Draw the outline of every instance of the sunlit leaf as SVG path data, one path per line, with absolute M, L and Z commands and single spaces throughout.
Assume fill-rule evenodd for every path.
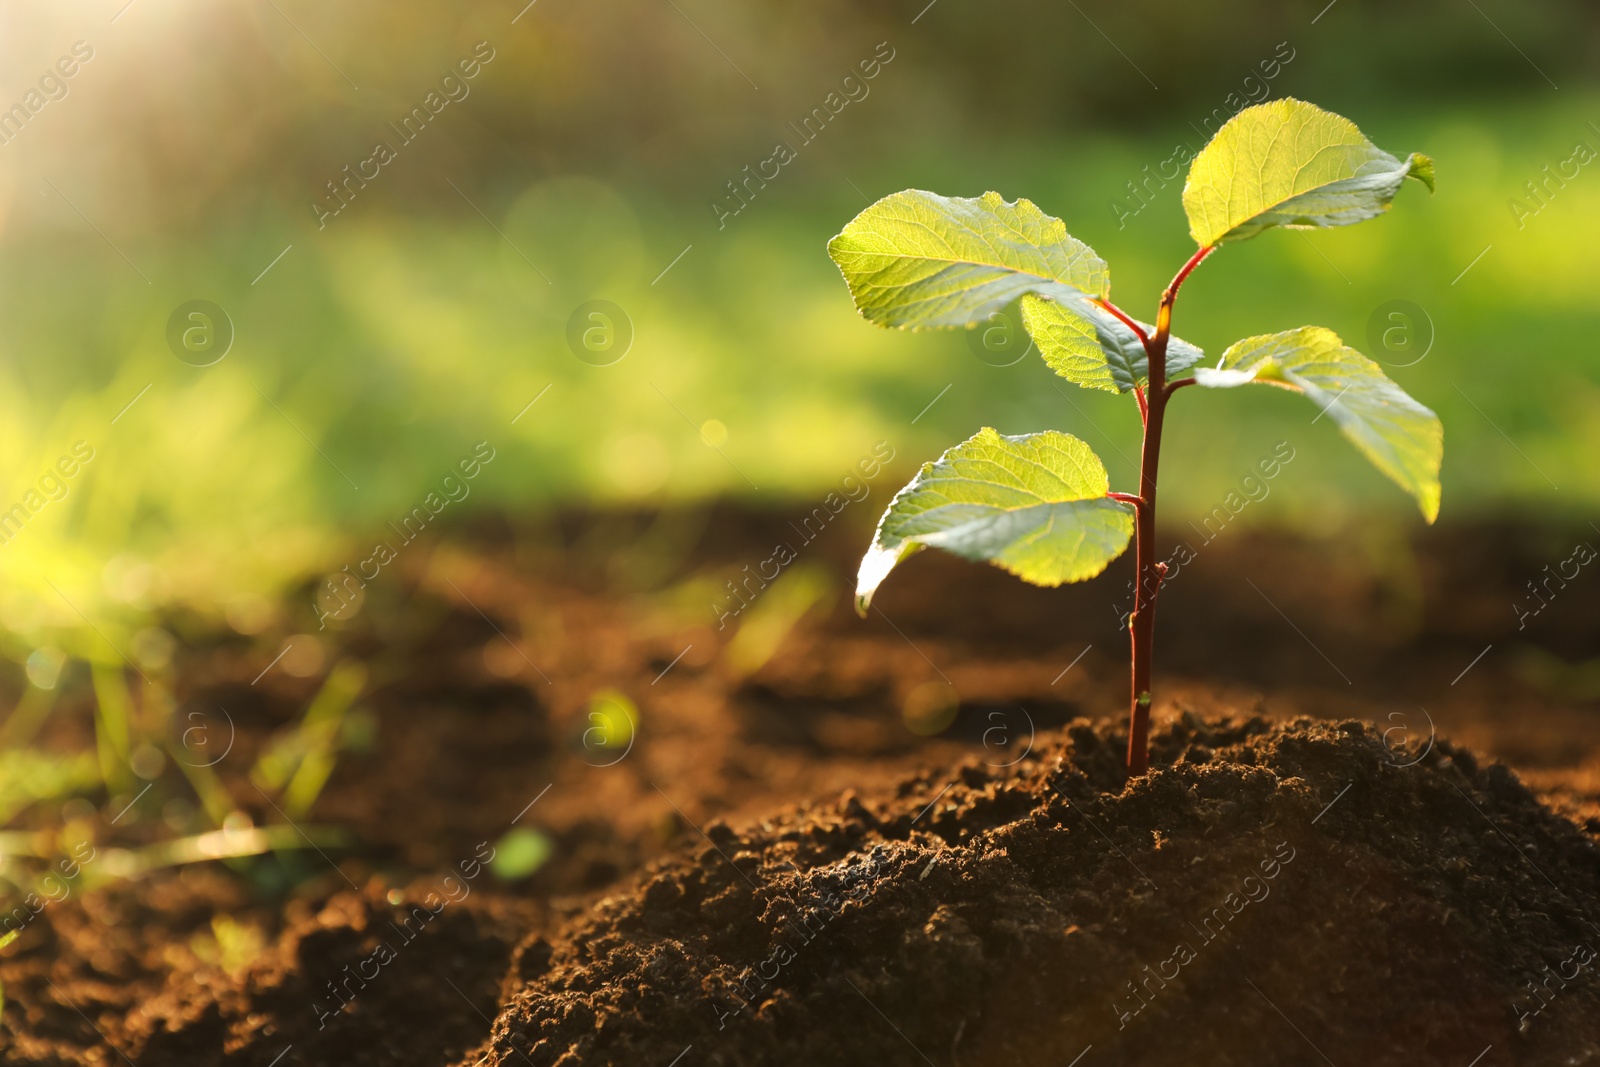
M 841 271 L 859 310 L 871 322 L 897 328 L 963 327 L 975 325 L 985 315 L 1032 291 L 1066 300 L 1104 297 L 1109 290 L 1109 271 L 1104 261 L 1088 246 L 1068 235 L 1061 221 L 1045 214 L 1026 198 L 1009 203 L 992 191 L 979 198 L 950 198 L 919 190 L 908 190 L 888 196 L 864 210 L 829 243 L 829 253 Z
M 1286 98 L 1246 108 L 1223 125 L 1192 162 L 1182 197 L 1194 240 L 1202 247 L 1248 238 L 1273 225 L 1301 228 L 1349 225 L 1384 213 L 1407 176 L 1434 188 L 1433 160 L 1418 153 L 1401 160 L 1376 147 L 1347 119 L 1298 100 Z
M 1023 322 L 1046 363 L 1062 377 L 1084 387 L 1124 393 L 1148 381 L 1147 355 L 1140 339 L 1127 325 L 1097 306 L 1090 305 L 1086 315 L 1083 300 L 1061 303 L 1031 294 L 1022 299 Z M 1204 351 L 1175 336 L 1169 338 L 1166 360 L 1168 380 L 1202 360 Z M 1140 322 L 1147 336 L 1154 334 L 1154 326 Z
M 880 521 L 871 547 L 861 563 L 856 591 L 858 611 L 865 612 L 876 588 L 898 563 L 924 546 L 934 546 L 972 560 L 988 561 L 1036 585 L 1051 586 L 1093 578 L 1124 550 L 1133 530 L 1132 510 L 1106 497 L 1108 478 L 1102 462 L 1083 441 L 1056 431 L 1008 437 L 986 428 L 922 468 L 917 477 L 897 494 Z
M 1414 497 L 1430 524 L 1437 516 L 1440 500 L 1439 472 L 1442 459 L 1442 426 L 1436 415 L 1400 389 L 1374 362 L 1344 344 L 1332 331 L 1319 327 L 1303 327 L 1295 330 L 1244 339 L 1229 347 L 1216 368 L 1197 368 L 1194 374 L 1198 384 L 1219 389 L 1260 381 L 1305 393 L 1341 430 L 1347 438 L 1378 468 Z

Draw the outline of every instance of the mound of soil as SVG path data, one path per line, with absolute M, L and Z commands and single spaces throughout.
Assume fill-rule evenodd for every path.
M 1122 738 L 1078 722 L 1036 758 L 999 770 L 971 760 L 949 775 L 912 778 L 890 794 L 798 809 L 751 828 L 707 825 L 699 848 L 655 866 L 636 893 L 611 899 L 553 937 L 520 946 L 517 988 L 496 1022 L 488 1063 L 916 1063 L 944 1064 L 1269 1063 L 1385 1064 L 1502 1062 L 1589 1062 L 1600 1048 L 1600 927 L 1600 855 L 1585 831 L 1545 809 L 1508 771 L 1441 743 L 1419 758 L 1389 748 L 1363 723 L 1269 725 L 1260 719 L 1207 724 L 1188 719 L 1157 738 L 1154 773 L 1124 785 L 1119 768 Z

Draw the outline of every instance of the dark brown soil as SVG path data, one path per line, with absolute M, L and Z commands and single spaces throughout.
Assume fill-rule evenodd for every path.
M 666 1063 L 687 1049 L 697 1063 L 956 1063 L 972 1065 L 1102 1063 L 1468 1063 L 1492 1045 L 1500 1062 L 1584 1062 L 1596 1051 L 1599 970 L 1600 856 L 1588 835 L 1547 810 L 1500 765 L 1481 770 L 1468 754 L 1437 745 L 1416 765 L 1359 722 L 1278 726 L 1181 721 L 1156 740 L 1158 770 L 1125 788 L 1118 768 L 1125 738 L 1078 723 L 1019 765 L 999 772 L 972 758 L 948 773 L 915 777 L 888 794 L 805 807 L 743 831 L 715 822 L 697 847 L 647 870 L 638 893 L 606 901 L 555 939 L 525 945 L 520 985 L 496 1023 L 490 1063 Z
M 1600 739 L 1596 597 L 1577 580 L 1523 629 L 1512 609 L 1525 582 L 1569 554 L 1574 534 L 1482 527 L 1426 531 L 1414 544 L 1347 529 L 1314 543 L 1234 530 L 1205 546 L 1164 594 L 1158 653 L 1158 774 L 1124 789 L 1114 730 L 1126 697 L 1125 643 L 1114 610 L 1126 574 L 1053 592 L 930 553 L 908 563 L 865 623 L 848 612 L 848 581 L 864 532 L 841 521 L 801 553 L 815 604 L 790 625 L 780 583 L 725 629 L 707 602 L 790 531 L 783 516 L 679 514 L 574 518 L 543 529 L 477 532 L 405 556 L 344 630 L 321 636 L 327 660 L 362 660 L 371 674 L 360 704 L 377 726 L 370 749 L 345 751 L 307 821 L 344 830 L 347 843 L 116 881 L 49 906 L 0 957 L 7 1001 L 0 1039 L 8 1064 L 609 1063 L 944 1063 L 1305 1062 L 1460 1063 L 1582 1062 L 1600 1046 L 1592 971 L 1578 945 L 1598 947 Z M 305 595 L 269 633 L 249 640 L 195 620 L 172 620 L 184 648 L 169 675 L 180 715 L 229 710 L 236 744 L 215 770 L 233 805 L 262 827 L 285 821 L 248 775 L 259 754 L 300 717 L 323 678 L 262 672 L 292 633 L 316 633 Z M 172 837 L 172 803 L 194 794 L 173 767 L 119 819 L 132 795 L 102 798 L 96 845 L 107 852 Z M 459 900 L 462 865 L 513 826 L 538 828 L 555 846 L 533 877 L 509 884 L 480 872 Z M 38 743 L 57 752 L 93 747 L 92 692 L 71 682 Z M 627 755 L 591 744 L 589 700 L 610 689 L 632 699 L 639 723 Z M 901 710 L 931 690 L 960 698 L 954 721 L 934 738 L 908 731 Z M 765 628 L 776 636 L 765 662 L 732 636 Z M 27 826 L 59 826 L 62 810 L 27 812 Z

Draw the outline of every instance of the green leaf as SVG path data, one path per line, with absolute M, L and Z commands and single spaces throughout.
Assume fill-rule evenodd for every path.
M 858 611 L 864 614 L 876 589 L 898 563 L 925 546 L 938 547 L 968 559 L 988 561 L 1036 585 L 1052 586 L 1094 578 L 1125 549 L 1133 530 L 1132 508 L 1107 498 L 1108 480 L 1104 465 L 1083 441 L 1056 431 L 1008 437 L 986 428 L 922 468 L 916 478 L 895 496 L 880 521 L 871 547 L 861 562 L 856 591 Z
M 1384 213 L 1407 176 L 1434 190 L 1434 162 L 1425 155 L 1413 154 L 1402 161 L 1371 144 L 1351 121 L 1299 100 L 1284 98 L 1244 109 L 1222 126 L 1192 162 L 1182 197 L 1194 240 L 1203 248 L 1226 241 L 1246 239 L 1271 226 L 1303 228 L 1349 225 Z
M 1317 404 L 1364 456 L 1414 497 L 1430 524 L 1438 515 L 1441 491 L 1439 473 L 1442 457 L 1442 425 L 1435 414 L 1405 393 L 1381 371 L 1377 364 L 1344 344 L 1332 331 L 1319 327 L 1304 327 L 1295 330 L 1244 339 L 1227 349 L 1217 368 L 1198 368 L 1194 374 L 1198 384 L 1219 389 L 1258 381 L 1300 391 Z
M 1009 203 L 992 191 L 977 199 L 945 197 L 910 189 L 887 197 L 866 209 L 830 242 L 829 249 L 864 317 L 881 325 L 900 328 L 975 327 L 994 311 L 1023 296 L 1025 321 L 1047 362 L 1062 376 L 1087 387 L 1126 392 L 1146 378 L 1145 353 L 1135 333 L 1096 301 L 1109 293 L 1109 268 L 1091 248 L 1067 234 L 1063 223 L 1024 199 Z M 1202 357 L 1198 349 L 1176 340 L 1169 350 L 1169 364 L 1184 370 Z
M 1090 305 L 1090 314 L 1084 314 L 1084 300 L 1059 303 L 1030 293 L 1022 298 L 1023 323 L 1047 364 L 1060 376 L 1083 387 L 1125 393 L 1148 380 L 1147 356 L 1142 342 L 1128 326 L 1098 306 Z M 1166 363 L 1168 381 L 1203 359 L 1203 351 L 1178 337 L 1169 336 Z M 1140 322 L 1147 336 L 1155 333 L 1154 326 Z
M 1105 262 L 1086 245 L 1068 235 L 1061 220 L 1046 215 L 1025 198 L 1009 203 L 992 191 L 979 198 L 950 198 L 919 190 L 907 190 L 884 198 L 863 211 L 829 242 L 829 254 L 841 271 L 862 316 L 875 323 L 896 328 L 968 327 L 1029 291 L 1083 302 L 1109 293 L 1109 272 Z

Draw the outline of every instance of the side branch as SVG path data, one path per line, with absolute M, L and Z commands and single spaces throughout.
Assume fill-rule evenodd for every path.
M 1170 334 L 1170 326 L 1173 306 L 1179 289 L 1190 273 L 1214 251 L 1217 246 L 1213 245 L 1198 249 L 1180 269 L 1161 295 L 1153 344 L 1165 355 L 1167 340 Z
M 1101 306 L 1134 332 L 1144 346 L 1148 347 L 1150 343 L 1150 338 L 1139 324 L 1120 309 L 1104 298 L 1096 298 L 1095 302 Z
M 1198 249 L 1179 270 L 1163 294 L 1163 302 L 1169 304 L 1176 296 L 1179 289 L 1190 273 L 1216 249 L 1218 245 L 1212 245 Z

